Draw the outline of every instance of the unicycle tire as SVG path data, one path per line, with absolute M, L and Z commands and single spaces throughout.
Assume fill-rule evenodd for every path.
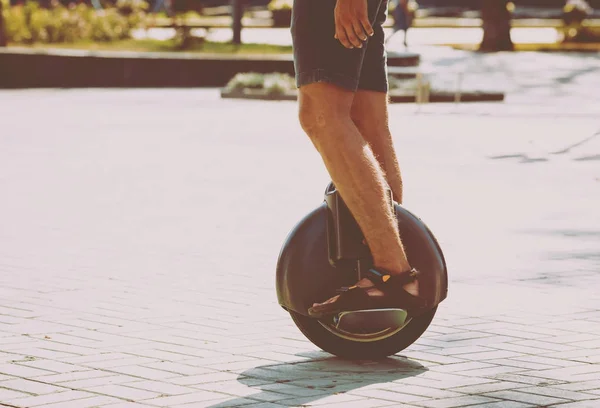
M 369 341 L 352 340 L 333 333 L 328 329 L 317 319 L 302 315 L 293 311 L 289 311 L 292 319 L 298 328 L 311 342 L 324 351 L 345 359 L 359 360 L 370 359 L 374 360 L 389 357 L 405 349 L 411 345 L 426 331 L 433 319 L 437 310 L 437 305 L 436 307 L 419 316 L 414 318 L 396 333 L 381 339 Z

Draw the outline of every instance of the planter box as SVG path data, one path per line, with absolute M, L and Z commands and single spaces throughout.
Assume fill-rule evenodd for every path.
M 0 48 L 0 88 L 29 88 L 62 87 L 70 88 L 91 87 L 221 87 L 226 85 L 230 79 L 240 72 L 255 72 L 262 73 L 279 72 L 294 75 L 293 55 L 236 55 L 206 54 L 179 52 L 128 52 L 92 51 L 61 49 L 31 49 L 23 47 Z
M 297 92 L 294 91 L 283 94 L 267 94 L 264 90 L 258 89 L 248 89 L 231 91 L 224 88 L 221 91 L 221 98 L 258 100 L 283 101 L 293 101 L 297 100 Z M 504 101 L 504 93 L 497 92 L 465 91 L 460 95 L 460 102 L 481 102 Z M 455 92 L 439 90 L 441 91 L 431 90 L 429 97 L 429 103 L 448 103 L 455 102 Z M 414 93 L 400 92 L 390 91 L 390 103 L 416 103 L 416 97 Z
M 265 91 L 261 89 L 256 89 L 230 90 L 223 88 L 221 91 L 221 98 L 241 99 L 264 100 L 282 100 L 293 101 L 297 100 L 297 92 L 288 92 L 281 94 L 269 94 Z

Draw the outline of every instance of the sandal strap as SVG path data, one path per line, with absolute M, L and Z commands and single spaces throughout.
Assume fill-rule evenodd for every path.
M 343 308 L 351 307 L 353 303 L 360 302 L 362 303 L 369 302 L 372 300 L 366 291 L 369 288 L 365 288 L 355 285 L 350 287 L 342 287 L 336 290 L 339 295 L 339 297 L 335 303 L 338 307 Z
M 368 270 L 368 277 L 375 285 L 379 289 L 388 295 L 396 297 L 396 299 L 403 299 L 400 303 L 404 303 L 406 308 L 411 310 L 424 309 L 428 307 L 428 302 L 423 298 L 414 296 L 406 291 L 403 286 L 418 279 L 420 272 L 414 268 L 400 274 L 392 275 L 384 271 L 372 268 Z
M 336 293 L 340 294 L 348 292 L 355 289 L 363 289 L 355 285 L 354 286 L 348 287 L 349 286 L 344 286 L 337 289 L 336 288 Z
M 356 310 L 378 308 L 402 308 L 407 310 L 411 314 L 420 310 L 425 310 L 428 306 L 428 302 L 421 298 L 414 296 L 403 289 L 404 285 L 417 279 L 419 272 L 414 268 L 401 274 L 396 275 L 392 275 L 383 270 L 373 268 L 367 271 L 367 276 L 374 284 L 379 289 L 386 293 L 385 297 L 371 296 L 366 293 L 370 287 L 361 287 L 357 285 L 340 287 L 336 291 L 339 295 L 338 299 L 330 304 L 322 313 L 331 313 L 343 310 Z M 357 309 L 356 304 L 362 305 Z
M 411 270 L 398 274 L 393 275 L 388 272 L 384 270 L 379 270 L 374 268 L 370 268 L 367 272 L 368 278 L 379 288 L 383 290 L 386 289 L 392 289 L 395 287 L 402 287 L 408 283 L 412 282 L 418 278 L 419 272 L 416 268 L 411 268 Z

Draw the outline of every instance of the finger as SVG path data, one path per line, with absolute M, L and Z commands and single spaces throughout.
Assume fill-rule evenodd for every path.
M 347 37 L 343 21 L 340 19 L 336 19 L 336 25 L 335 23 L 336 31 L 334 36 L 344 47 L 349 48 L 353 48 L 352 44 L 350 42 Z
M 348 39 L 352 46 L 356 48 L 362 48 L 362 41 L 359 37 L 355 31 L 354 25 L 351 21 L 344 27 Z
M 359 20 L 355 20 L 353 26 L 353 30 L 355 34 L 364 46 L 364 43 L 367 39 L 368 38 L 366 33 L 364 29 L 363 28 L 362 24 Z
M 343 31 L 339 37 L 339 39 L 343 46 L 349 49 L 351 49 L 355 48 L 348 36 L 346 31 L 345 28 L 342 28 Z
M 374 35 L 374 31 L 370 22 L 367 15 L 363 13 L 360 17 L 360 22 L 364 30 L 368 36 L 372 36 Z

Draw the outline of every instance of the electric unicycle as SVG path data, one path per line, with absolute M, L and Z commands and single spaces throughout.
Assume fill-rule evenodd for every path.
M 291 316 L 294 322 L 304 335 L 314 344 L 325 351 L 344 358 L 363 359 L 381 358 L 395 354 L 413 344 L 426 330 L 434 317 L 439 303 L 446 298 L 448 284 L 446 263 L 440 247 L 435 237 L 423 221 L 393 200 L 390 192 L 390 203 L 394 208 L 402 241 L 410 264 L 420 271 L 419 282 L 419 296 L 425 298 L 430 306 L 427 311 L 411 318 L 404 309 L 376 309 L 342 312 L 332 316 L 318 319 L 308 316 L 308 309 L 316 302 L 321 302 L 332 296 L 337 288 L 355 284 L 372 264 L 370 252 L 359 227 L 334 185 L 330 183 L 326 188 L 324 202 L 304 217 L 287 236 L 279 255 L 276 272 L 276 285 L 278 302 Z

